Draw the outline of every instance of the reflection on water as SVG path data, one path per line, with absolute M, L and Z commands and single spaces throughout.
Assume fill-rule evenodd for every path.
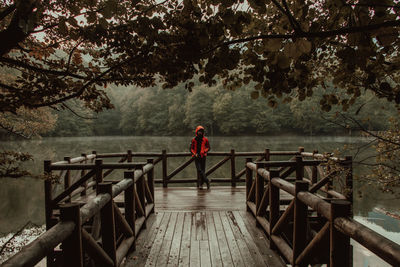
M 368 213 L 368 217 L 355 216 L 354 219 L 359 222 L 376 232 L 393 241 L 400 244 L 400 221 L 394 218 L 385 215 L 379 212 L 372 211 Z M 352 241 L 354 254 L 354 258 L 355 266 L 380 266 L 384 267 L 390 265 L 375 256 L 375 255 L 355 241 Z
M 0 142 L 0 149 L 11 149 L 30 153 L 34 155 L 35 161 L 27 165 L 33 173 L 43 173 L 43 160 L 48 159 L 55 161 L 62 160 L 64 156 L 78 157 L 81 153 L 89 153 L 95 149 L 98 153 L 120 152 L 128 150 L 139 152 L 147 151 L 160 152 L 163 148 L 171 152 L 188 151 L 191 136 L 167 137 L 114 137 L 89 137 L 45 138 L 40 140 Z M 27 178 L 20 179 L 0 179 L 0 234 L 4 234 L 18 229 L 29 220 L 37 224 L 44 223 L 43 196 L 43 182 Z M 216 137 L 209 137 L 212 151 L 229 151 L 233 148 L 237 151 L 261 151 L 267 148 L 274 150 L 298 150 L 298 146 L 304 146 L 307 152 L 316 149 L 320 152 L 329 152 L 342 148 L 344 144 L 357 144 L 366 142 L 366 138 L 356 137 L 342 137 L 326 136 L 318 137 L 286 136 Z M 386 236 L 397 236 L 395 241 L 400 243 L 399 233 L 400 229 L 399 221 L 384 214 L 374 211 L 375 206 L 397 213 L 400 201 L 390 196 L 383 195 L 372 185 L 364 186 L 355 184 L 355 192 L 359 190 L 363 193 L 361 198 L 358 194 L 354 194 L 354 212 L 358 219 L 373 229 L 380 226 L 380 232 Z M 229 165 L 225 164 L 222 168 L 215 172 L 211 177 L 230 177 Z M 190 166 L 177 176 L 177 178 L 193 177 L 195 173 L 195 166 Z M 170 172 L 179 164 L 186 160 L 181 158 L 170 158 L 168 166 Z M 215 164 L 221 158 L 209 157 L 207 161 L 208 166 Z M 239 158 L 236 163 L 238 172 L 244 165 L 244 158 Z M 160 177 L 161 172 L 159 168 L 155 172 L 156 178 Z M 116 173 L 113 178 L 119 180 L 121 173 Z M 373 262 L 369 262 L 369 266 L 374 266 Z M 361 171 L 355 167 L 355 172 Z

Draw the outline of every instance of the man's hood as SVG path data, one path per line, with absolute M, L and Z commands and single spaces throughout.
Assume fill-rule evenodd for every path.
M 199 130 L 203 130 L 204 132 L 204 127 L 200 125 L 196 127 L 196 128 L 195 132 L 196 136 Z

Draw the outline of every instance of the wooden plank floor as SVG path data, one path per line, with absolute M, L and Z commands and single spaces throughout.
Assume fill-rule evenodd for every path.
M 155 190 L 155 205 L 157 210 L 184 211 L 209 210 L 227 210 L 228 207 L 231 210 L 244 210 L 246 206 L 245 197 L 246 194 L 245 187 L 238 187 L 234 188 L 229 186 L 216 186 L 209 189 L 198 189 L 194 187 L 173 187 L 165 188 L 157 187 Z
M 147 222 L 147 228 L 139 234 L 136 244 L 136 250 L 127 256 L 123 266 L 127 267 L 134 266 L 239 266 L 286 266 L 276 254 L 269 249 L 269 244 L 265 235 L 256 225 L 254 217 L 246 211 L 245 200 L 245 187 L 240 187 L 233 188 L 229 187 L 212 187 L 210 190 L 184 187 L 155 188 L 155 214 L 150 215 Z
M 209 189 L 198 189 L 195 187 L 170 187 L 166 188 L 158 187 L 155 188 L 155 206 L 157 211 L 196 211 L 205 210 L 209 211 L 230 210 L 246 210 L 246 190 L 244 186 L 233 187 L 229 186 L 216 186 Z M 281 191 L 281 199 L 293 198 L 288 194 Z M 123 203 L 123 193 L 115 198 L 115 201 Z
M 245 211 L 234 210 L 236 211 L 159 211 L 149 217 L 147 224 L 147 229 L 140 233 L 136 242 L 136 250 L 129 255 L 122 266 L 128 267 L 133 266 L 226 266 L 286 266 L 274 252 L 269 249 L 268 241 L 262 231 L 255 227 L 255 221 L 251 214 Z

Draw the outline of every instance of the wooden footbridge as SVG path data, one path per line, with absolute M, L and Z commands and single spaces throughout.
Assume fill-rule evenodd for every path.
M 310 264 L 327 264 L 331 266 L 352 266 L 352 254 L 350 239 L 355 240 L 392 265 L 400 266 L 400 246 L 358 223 L 352 219 L 352 157 L 336 158 L 328 154 L 310 153 L 300 147 L 299 151 L 271 151 L 267 149 L 261 152 L 211 152 L 208 157 L 221 157 L 220 161 L 207 170 L 208 176 L 225 164 L 230 164 L 230 178 L 212 178 L 211 190 L 201 190 L 194 186 L 200 179 L 175 179 L 174 177 L 194 161 L 189 153 L 135 153 L 131 152 L 99 154 L 95 152 L 75 158 L 66 157 L 60 162 L 45 161 L 45 203 L 47 231 L 5 262 L 1 266 L 33 266 L 46 257 L 47 266 L 287 266 L 306 266 Z M 188 159 L 169 174 L 168 160 L 174 156 Z M 155 177 L 155 169 L 161 167 L 160 177 Z M 175 183 L 182 183 L 184 187 L 167 187 Z M 243 169 L 236 171 L 239 162 Z M 110 180 L 112 172 L 116 179 Z M 163 187 L 154 187 L 159 182 Z M 117 162 L 110 162 L 117 157 Z

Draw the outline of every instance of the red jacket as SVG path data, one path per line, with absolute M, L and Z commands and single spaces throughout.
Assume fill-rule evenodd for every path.
M 210 149 L 210 147 L 208 139 L 204 136 L 203 135 L 202 144 L 201 142 L 200 156 L 201 158 L 207 156 L 207 153 Z M 191 142 L 191 147 L 192 157 L 196 156 L 198 143 L 195 136 Z M 197 134 L 198 130 L 203 129 L 204 129 L 203 127 L 199 126 L 196 130 L 196 135 L 197 137 Z

